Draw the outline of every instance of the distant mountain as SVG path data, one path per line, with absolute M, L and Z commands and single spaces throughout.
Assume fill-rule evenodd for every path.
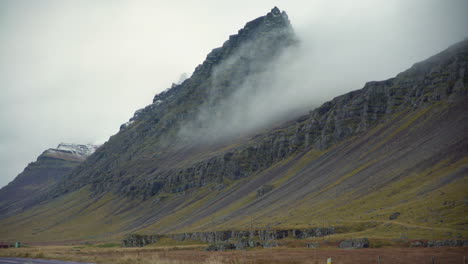
M 468 39 L 458 43 L 388 80 L 369 82 L 361 89 L 337 97 L 302 116 L 291 116 L 289 121 L 264 122 L 258 129 L 231 132 L 216 123 L 229 128 L 229 104 L 242 103 L 232 99 L 248 83 L 248 92 L 254 94 L 260 89 L 267 89 L 256 78 L 276 63 L 276 59 L 299 43 L 286 14 L 275 7 L 267 14 L 248 23 L 220 47 L 209 53 L 206 59 L 187 80 L 155 96 L 152 104 L 138 111 L 108 142 L 49 189 L 39 204 L 0 221 L 9 230 L 0 230 L 0 236 L 13 239 L 21 229 L 22 238 L 29 240 L 104 239 L 118 239 L 128 232 L 153 233 L 172 233 L 256 228 L 298 228 L 340 226 L 342 232 L 369 236 L 394 238 L 403 235 L 414 238 L 434 237 L 449 238 L 467 237 L 465 207 L 468 167 L 468 87 Z
M 94 145 L 83 145 L 62 143 L 56 148 L 51 148 L 43 152 L 37 159 L 37 161 L 31 163 L 11 182 L 0 190 L 0 215 L 3 217 L 25 209 L 36 203 L 39 196 L 46 195 L 46 190 L 65 177 L 66 174 L 70 173 L 72 169 L 82 162 L 96 150 L 100 146 Z

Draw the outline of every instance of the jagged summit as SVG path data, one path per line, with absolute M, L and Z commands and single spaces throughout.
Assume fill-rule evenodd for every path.
M 298 39 L 293 29 L 285 11 L 281 11 L 275 6 L 270 12 L 249 22 L 235 34 L 229 36 L 222 46 L 214 49 L 209 53 L 203 63 L 196 67 L 191 77 L 186 79 L 181 84 L 175 84 L 153 97 L 153 103 L 142 109 L 137 110 L 132 118 L 127 122 L 121 125 L 120 130 L 124 130 L 130 127 L 139 120 L 145 119 L 156 112 L 161 116 L 161 112 L 173 111 L 175 101 L 186 101 L 188 97 L 194 97 L 196 92 L 201 98 L 194 98 L 196 102 L 193 106 L 196 108 L 214 94 L 219 99 L 225 98 L 235 90 L 249 76 L 264 71 L 272 61 L 288 47 L 297 43 Z M 190 112 L 197 112 L 197 109 L 191 109 Z M 216 94 L 216 90 L 221 92 Z
M 230 35 L 228 40 L 225 41 L 222 46 L 214 49 L 208 54 L 204 62 L 197 66 L 191 78 L 195 78 L 199 75 L 209 74 L 215 66 L 229 57 L 238 52 L 240 47 L 250 42 L 250 47 L 255 46 L 246 57 L 258 60 L 272 57 L 282 50 L 281 47 L 290 45 L 298 41 L 285 11 L 281 11 L 275 6 L 271 11 L 264 16 L 259 17 L 245 24 L 243 28 L 239 30 L 237 34 Z M 159 103 L 163 100 L 177 91 L 181 85 L 175 85 L 159 94 L 154 97 L 153 103 Z
M 290 44 L 296 40 L 294 33 L 287 15 L 285 11 L 281 12 L 276 6 L 271 11 L 264 16 L 259 17 L 247 23 L 243 28 L 239 30 L 237 34 L 231 35 L 228 40 L 223 43 L 222 47 L 216 48 L 211 51 L 204 62 L 196 68 L 195 72 L 211 69 L 211 66 L 230 55 L 245 42 L 258 40 L 262 38 L 266 38 L 264 44 L 273 45 L 278 41 L 280 45 L 286 44 Z
M 286 41 L 289 42 L 296 39 L 286 12 L 282 12 L 275 6 L 271 11 L 264 16 L 259 17 L 251 21 L 246 23 L 244 27 L 238 31 L 238 33 L 230 36 L 228 40 L 225 41 L 221 47 L 213 49 L 207 56 L 205 62 L 197 67 L 196 72 L 200 68 L 207 64 L 209 65 L 213 64 L 218 60 L 214 60 L 224 58 L 231 54 L 242 44 L 247 41 L 251 41 L 265 37 L 270 41 L 278 41 L 282 42 Z
M 280 15 L 281 13 L 280 9 L 276 6 L 274 6 L 271 10 L 269 14 L 271 13 L 273 15 Z

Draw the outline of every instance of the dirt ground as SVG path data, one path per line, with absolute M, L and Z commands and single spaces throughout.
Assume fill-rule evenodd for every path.
M 214 253 L 227 263 L 238 261 L 241 263 L 304 263 L 326 263 L 327 258 L 332 258 L 332 263 L 342 264 L 355 263 L 365 264 L 378 263 L 380 255 L 380 264 L 417 263 L 426 263 L 430 264 L 435 263 L 439 264 L 452 263 L 464 264 L 464 256 L 468 256 L 468 249 L 464 248 L 412 249 L 364 249 L 348 250 L 336 249 L 324 250 L 302 249 L 268 249 L 248 251 L 237 251 Z M 198 251 L 194 255 L 194 251 L 169 251 L 164 253 L 164 258 L 184 260 L 188 261 L 193 259 L 196 254 L 198 259 L 208 259 L 214 255 L 211 253 Z M 431 261 L 434 257 L 434 262 Z

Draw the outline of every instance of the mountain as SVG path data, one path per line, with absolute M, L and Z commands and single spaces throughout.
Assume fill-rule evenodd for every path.
M 211 51 L 204 62 L 196 68 L 192 76 L 181 84 L 173 87 L 155 96 L 152 104 L 136 112 L 129 122 L 123 125 L 119 133 L 115 135 L 84 163 L 76 169 L 59 190 L 58 195 L 90 185 L 93 193 L 101 193 L 109 191 L 128 197 L 146 199 L 162 192 L 180 192 L 192 187 L 205 185 L 216 180 L 216 171 L 204 173 L 207 179 L 197 181 L 183 171 L 197 166 L 202 166 L 211 158 L 218 156 L 215 152 L 221 147 L 228 147 L 234 142 L 220 142 L 212 139 L 216 136 L 211 136 L 207 144 L 198 144 L 206 132 L 203 128 L 216 117 L 200 113 L 211 112 L 216 108 L 216 114 L 223 114 L 219 106 L 245 82 L 265 71 L 286 48 L 295 45 L 297 40 L 286 14 L 275 7 L 266 15 L 249 22 L 236 35 L 232 35 L 222 46 Z M 241 178 L 249 172 L 233 171 L 227 177 Z M 191 178 L 190 183 L 178 180 L 180 174 Z
M 241 101 L 237 100 L 240 90 L 248 95 L 264 89 L 257 77 L 268 71 L 287 50 L 295 48 L 299 43 L 286 14 L 275 7 L 267 14 L 248 23 L 219 48 L 214 49 L 187 80 L 155 96 L 152 104 L 140 110 L 107 142 L 48 191 L 39 204 L 0 221 L 0 225 L 10 227 L 0 230 L 0 236 L 10 239 L 17 237 L 20 229 L 22 238 L 30 241 L 101 240 L 119 239 L 127 233 L 176 233 L 193 231 L 244 230 L 251 228 L 299 228 L 337 226 L 351 236 L 360 235 L 395 238 L 403 234 L 411 238 L 444 237 L 467 237 L 465 208 L 466 180 L 468 173 L 468 117 L 467 90 L 468 39 L 458 43 L 388 80 L 369 82 L 361 89 L 337 97 L 302 116 L 291 116 L 289 120 L 260 120 L 261 124 L 251 129 L 231 130 L 230 107 Z
M 66 174 L 70 173 L 76 166 L 82 162 L 96 150 L 100 146 L 92 145 L 83 145 L 62 143 L 56 148 L 51 148 L 43 152 L 37 159 L 37 161 L 31 163 L 11 182 L 0 190 L 0 214 L 4 217 L 13 214 L 18 211 L 23 210 L 36 203 L 38 198 L 44 194 L 52 186 L 64 178 Z

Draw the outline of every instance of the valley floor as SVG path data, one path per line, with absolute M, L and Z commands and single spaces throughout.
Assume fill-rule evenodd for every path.
M 30 258 L 51 259 L 109 264 L 181 264 L 204 263 L 210 264 L 225 263 L 306 263 L 314 264 L 325 263 L 330 256 L 334 264 L 358 263 L 363 264 L 379 263 L 383 264 L 408 263 L 457 263 L 464 264 L 468 251 L 468 247 L 420 248 L 394 248 L 396 247 L 358 249 L 350 250 L 331 248 L 316 249 L 290 248 L 257 249 L 244 251 L 238 250 L 222 252 L 210 252 L 204 251 L 205 245 L 170 246 L 158 247 L 130 248 L 121 248 L 115 245 L 106 244 L 95 246 L 91 245 L 69 246 L 34 246 L 17 249 L 0 249 L 0 257 L 15 257 Z

